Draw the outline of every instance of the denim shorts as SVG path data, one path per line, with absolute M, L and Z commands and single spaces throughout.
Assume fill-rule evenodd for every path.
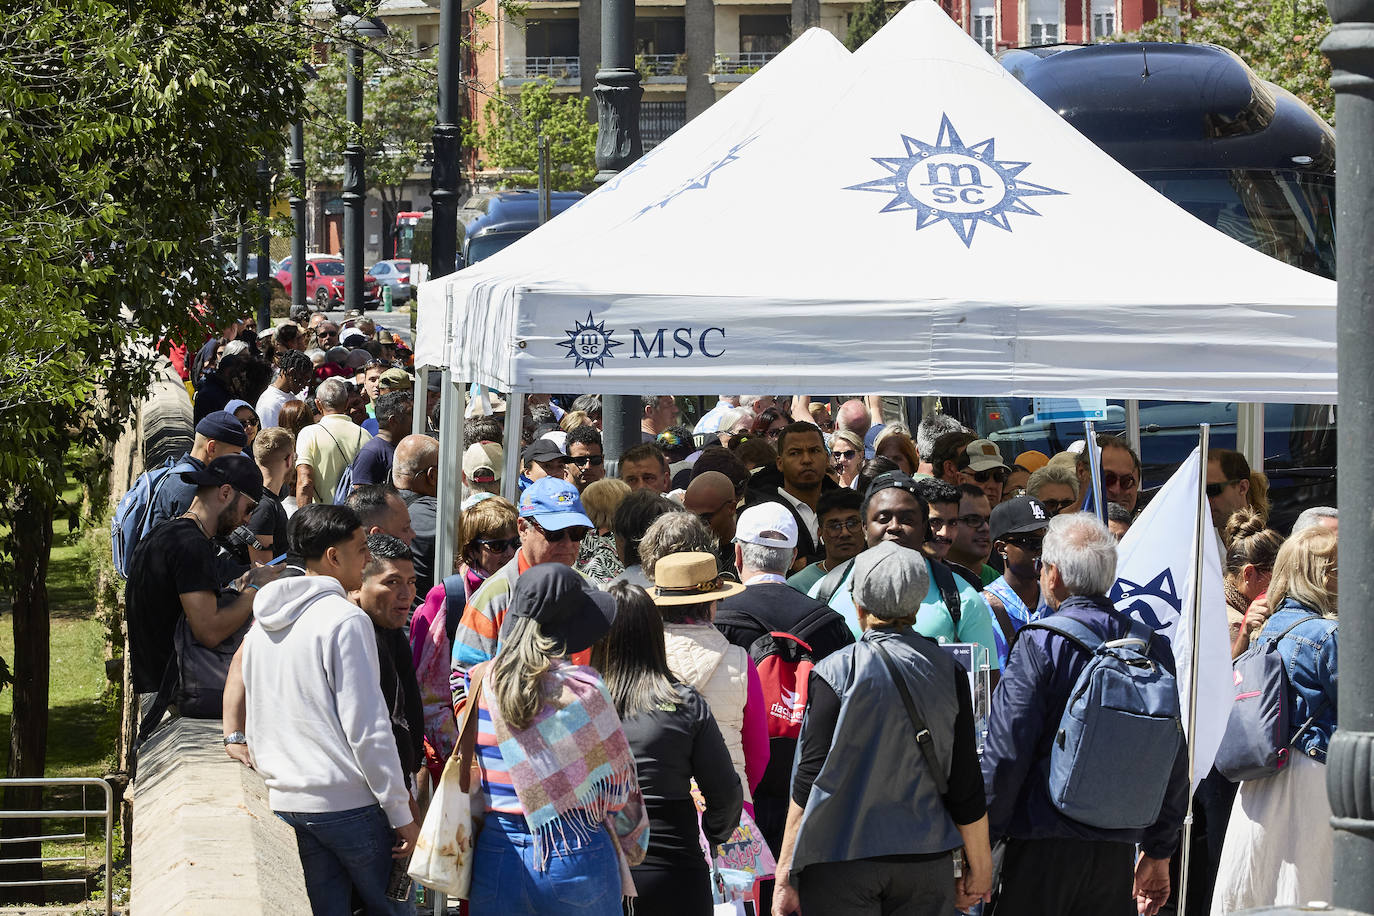
M 489 812 L 478 836 L 469 901 L 469 916 L 501 916 L 562 914 L 569 913 L 584 916 L 622 916 L 621 889 L 618 860 L 609 834 L 603 829 L 580 832 L 569 828 L 551 844 L 542 872 L 538 870 L 533 838 L 523 817 Z

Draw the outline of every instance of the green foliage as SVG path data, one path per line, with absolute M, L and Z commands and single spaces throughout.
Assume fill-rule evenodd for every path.
M 1273 82 L 1298 96 L 1329 122 L 1334 122 L 1334 95 L 1330 86 L 1331 67 L 1319 47 L 1332 25 L 1324 0 L 1284 0 L 1272 3 L 1261 0 L 1197 0 L 1193 5 L 1194 15 L 1179 22 L 1176 36 L 1174 20 L 1161 18 L 1146 24 L 1139 32 L 1118 36 L 1121 41 L 1151 41 L 1209 43 L 1231 50 L 1243 59 L 1262 79 Z
M 867 0 L 862 6 L 850 14 L 849 23 L 845 41 L 846 47 L 851 51 L 855 51 L 887 23 L 902 4 L 886 0 Z
M 596 173 L 595 154 L 597 127 L 589 118 L 589 100 L 575 94 L 554 94 L 552 79 L 538 79 L 525 84 L 517 94 L 499 94 L 490 99 L 484 109 L 485 132 L 479 134 L 473 122 L 467 122 L 464 142 L 479 149 L 487 166 L 507 172 L 503 184 L 508 187 L 537 187 L 537 137 L 541 129 L 549 144 L 550 190 L 590 190 Z
M 386 226 L 392 224 L 401 199 L 403 184 L 428 155 L 435 121 L 437 85 L 437 60 L 435 50 L 416 51 L 407 46 L 403 38 L 395 36 L 368 46 L 363 68 L 363 126 L 359 132 L 346 119 L 347 55 L 342 44 L 336 46 L 316 79 L 307 88 L 310 115 L 306 125 L 307 179 L 316 184 L 337 185 L 342 178 L 344 148 L 352 138 L 365 149 L 364 176 L 368 189 L 377 191 L 388 211 L 383 214 Z
M 255 201 L 258 158 L 282 147 L 282 131 L 301 102 L 300 67 L 304 42 L 283 20 L 278 0 L 1 0 L 0 10 L 0 182 L 0 406 L 0 476 L 10 490 L 35 490 L 51 506 L 65 476 L 64 459 L 72 442 L 102 443 L 113 438 L 150 380 L 151 345 L 163 339 L 200 342 L 207 328 L 250 309 L 224 275 L 221 244 L 232 228 L 226 216 Z M 12 534 L 0 543 L 0 587 L 10 583 Z

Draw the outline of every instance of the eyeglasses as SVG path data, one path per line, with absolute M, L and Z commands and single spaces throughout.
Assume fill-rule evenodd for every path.
M 1132 475 L 1117 475 L 1114 471 L 1102 470 L 1102 478 L 1104 486 L 1111 487 L 1119 486 L 1124 490 L 1130 490 L 1135 488 L 1138 480 Z M 1219 495 L 1221 491 L 1221 485 L 1207 485 L 1208 495 Z M 1211 493 L 1212 486 L 1218 486 L 1216 494 Z
M 532 518 L 530 521 L 549 543 L 559 543 L 566 538 L 575 543 L 580 543 L 591 530 L 582 526 L 574 526 L 552 531 L 545 528 Z
M 576 466 L 581 467 L 588 465 L 598 467 L 604 465 L 604 456 L 600 455 L 591 455 L 587 456 L 569 457 L 568 462 Z
M 988 526 L 990 523 L 990 517 L 976 514 L 968 514 L 957 517 L 957 521 L 961 524 L 971 529 L 976 529 Z
M 1211 498 L 1215 498 L 1221 495 L 1225 488 L 1239 482 L 1239 479 L 1229 479 L 1223 483 L 1208 483 L 1205 488 L 1207 497 Z
M 857 455 L 857 451 L 852 449 L 848 450 L 840 451 L 833 451 L 832 455 L 833 459 L 846 461 L 854 459 Z
M 1052 515 L 1057 514 L 1072 505 L 1076 500 L 1072 499 L 1052 500 L 1047 500 L 1041 499 L 1040 501 L 1043 507 Z
M 852 532 L 861 530 L 863 526 L 861 519 L 856 516 L 841 520 L 837 519 L 826 522 L 823 527 L 824 532 L 834 535 L 837 535 L 847 531 Z
M 379 358 L 373 358 L 364 364 L 364 369 L 381 368 L 385 369 L 392 368 L 402 368 L 399 364 L 393 361 Z
M 515 550 L 519 547 L 520 541 L 518 537 L 512 537 L 503 539 L 499 538 L 491 539 L 476 539 L 476 543 L 482 547 L 494 553 L 502 553 Z
M 1005 482 L 1009 475 L 1009 470 L 1003 466 L 982 471 L 974 472 L 965 470 L 973 479 L 979 483 L 985 483 L 991 480 L 995 480 L 1000 484 Z

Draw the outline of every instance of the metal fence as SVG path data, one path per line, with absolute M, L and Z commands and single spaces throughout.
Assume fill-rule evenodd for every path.
M 635 62 L 643 77 L 676 75 L 685 76 L 685 54 L 641 54 L 636 56 Z M 679 73 L 674 73 L 675 69 L 684 71 Z
M 550 77 L 556 79 L 573 79 L 580 78 L 580 63 L 578 57 L 558 56 L 546 56 L 542 57 L 505 58 L 505 77 Z
M 778 52 L 741 52 L 735 55 L 728 56 L 717 54 L 713 61 L 711 72 L 715 74 L 741 74 L 756 71 L 777 56 Z
M 112 844 L 114 809 L 113 791 L 107 780 L 91 777 L 70 778 L 14 778 L 0 779 L 0 790 L 11 787 L 47 787 L 66 786 L 99 787 L 103 791 L 105 802 L 103 809 L 68 809 L 0 810 L 0 819 L 46 820 L 80 818 L 84 821 L 82 833 L 42 834 L 28 837 L 0 837 L 0 845 L 12 845 L 25 843 L 40 843 L 40 855 L 35 857 L 0 860 L 9 864 L 40 864 L 85 861 L 85 856 L 44 856 L 41 852 L 41 843 L 88 839 L 84 823 L 88 818 L 101 817 L 105 818 L 104 852 L 104 885 L 105 913 L 109 916 L 113 913 L 112 880 L 113 865 Z M 81 885 L 84 891 L 86 884 L 86 878 L 54 878 L 39 880 L 15 881 L 0 881 L 0 886 L 14 887 L 31 886 Z

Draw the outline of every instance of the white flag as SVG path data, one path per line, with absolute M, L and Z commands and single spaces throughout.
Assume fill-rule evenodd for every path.
M 1212 526 L 1207 500 L 1199 491 L 1199 452 L 1195 449 L 1140 515 L 1119 544 L 1118 580 L 1110 596 L 1117 608 L 1154 629 L 1170 641 L 1174 655 L 1185 730 L 1194 752 L 1193 789 L 1209 773 L 1225 730 L 1234 694 L 1227 609 L 1220 560 L 1220 540 Z M 1195 525 L 1199 513 L 1203 513 L 1201 579 L 1195 583 L 1191 575 L 1195 549 Z M 1194 641 L 1198 647 L 1196 723 L 1189 721 L 1190 694 L 1194 681 L 1191 658 Z M 1201 589 L 1201 614 L 1195 630 L 1192 614 L 1194 589 Z

